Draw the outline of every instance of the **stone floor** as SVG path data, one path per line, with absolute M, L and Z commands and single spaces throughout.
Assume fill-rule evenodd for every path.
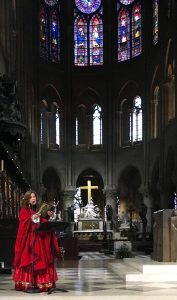
M 116 274 L 109 266 L 110 262 L 117 264 L 119 260 L 115 260 L 113 256 L 109 255 L 107 256 L 103 254 L 94 252 L 96 253 L 80 253 L 81 258 L 77 261 L 70 261 L 60 262 L 57 268 L 59 278 L 57 288 L 66 291 L 55 291 L 49 295 L 47 293 L 35 294 L 29 294 L 22 292 L 18 292 L 14 290 L 14 286 L 11 275 L 0 274 L 0 300 L 33 299 L 37 297 L 42 298 L 46 300 L 57 297 L 61 300 L 74 300 L 79 297 L 80 300 L 84 299 L 89 300 L 99 300 L 106 299 L 111 300 L 118 299 L 125 300 L 127 299 L 134 300 L 138 299 L 145 300 L 149 299 L 154 300 L 168 300 L 177 299 L 177 283 L 136 283 L 126 284 L 117 270 Z

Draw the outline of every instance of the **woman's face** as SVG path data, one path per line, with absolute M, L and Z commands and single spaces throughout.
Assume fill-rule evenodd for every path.
M 31 205 L 35 205 L 37 202 L 36 196 L 35 193 L 31 193 L 30 199 L 29 202 Z

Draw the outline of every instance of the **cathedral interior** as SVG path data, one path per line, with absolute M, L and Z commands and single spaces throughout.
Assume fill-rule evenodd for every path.
M 173 0 L 164 1 L 156 0 L 149 1 L 141 0 L 35 0 L 0 0 L 0 163 L 0 240 L 4 246 L 0 251 L 0 260 L 11 261 L 20 207 L 24 193 L 29 189 L 37 191 L 42 201 L 57 203 L 57 219 L 69 222 L 71 231 L 76 233 L 75 237 L 84 237 L 79 235 L 78 220 L 87 204 L 94 206 L 94 211 L 103 222 L 103 227 L 97 227 L 103 231 L 107 228 L 111 232 L 118 232 L 121 218 L 129 218 L 132 229 L 136 222 L 138 230 L 152 233 L 153 212 L 160 210 L 176 208 L 177 176 L 177 114 L 177 86 L 176 82 L 177 72 L 177 2 Z M 85 225 L 85 229 L 96 226 L 93 222 Z

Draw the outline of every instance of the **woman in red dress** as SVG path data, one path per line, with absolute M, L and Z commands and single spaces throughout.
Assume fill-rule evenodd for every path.
M 57 275 L 56 270 L 53 265 L 54 256 L 58 257 L 59 253 L 59 248 L 57 238 L 55 233 L 43 232 L 35 232 L 40 223 L 48 222 L 48 219 L 41 217 L 40 214 L 35 213 L 36 208 L 37 204 L 37 196 L 36 192 L 32 191 L 28 191 L 24 196 L 23 206 L 20 212 L 19 221 L 19 226 L 16 241 L 15 247 L 14 266 L 14 271 L 13 278 L 15 282 L 15 289 L 19 291 L 25 291 L 30 288 L 35 286 L 35 287 L 39 288 L 41 292 L 45 291 L 46 292 L 54 286 L 57 279 Z M 49 217 L 53 215 L 53 212 L 49 211 L 46 213 Z

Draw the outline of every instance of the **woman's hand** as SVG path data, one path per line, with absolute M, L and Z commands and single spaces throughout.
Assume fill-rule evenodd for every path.
M 52 211 L 48 211 L 47 213 L 49 217 L 49 221 L 54 221 L 56 218 L 56 213 Z
M 53 217 L 54 216 L 54 212 L 52 211 L 47 211 L 47 213 L 49 217 Z
M 41 216 L 40 212 L 39 214 L 37 213 L 33 215 L 33 218 L 34 220 L 39 218 Z
M 39 214 L 35 213 L 37 214 L 33 214 L 31 217 L 32 222 L 35 223 L 40 223 L 40 215 L 42 214 Z

